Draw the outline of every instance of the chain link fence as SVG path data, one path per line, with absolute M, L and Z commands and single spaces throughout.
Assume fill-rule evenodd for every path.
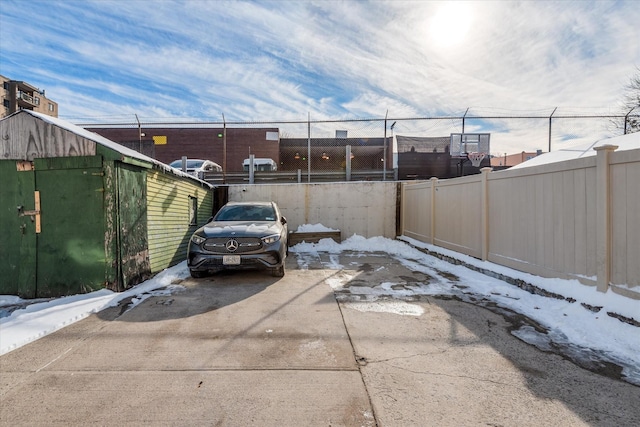
M 88 128 L 123 127 L 136 128 L 140 135 L 144 135 L 143 131 L 154 127 L 200 129 L 211 134 L 211 140 L 218 150 L 210 153 L 218 164 L 227 166 L 221 177 L 210 174 L 209 179 L 218 182 L 246 182 L 249 170 L 247 163 L 252 157 L 255 162 L 251 181 L 265 179 L 271 182 L 309 182 L 355 180 L 383 180 L 402 179 L 421 175 L 409 173 L 397 175 L 404 162 L 414 162 L 416 168 L 426 168 L 420 154 L 445 158 L 449 153 L 449 138 L 452 133 L 490 133 L 490 156 L 498 157 L 524 152 L 543 152 L 552 151 L 640 130 L 635 128 L 640 116 L 640 109 L 630 111 L 626 115 L 588 112 L 560 108 L 519 113 L 494 109 L 470 108 L 460 115 L 443 117 L 391 117 L 368 119 L 316 120 L 309 116 L 306 120 L 292 121 L 237 122 L 175 121 L 159 122 L 136 118 L 136 123 L 79 124 Z M 267 141 L 239 140 L 238 133 L 267 129 Z M 129 137 L 130 148 L 152 150 L 141 136 L 138 142 Z M 271 158 L 275 163 L 273 168 L 259 167 L 262 158 Z M 423 175 L 441 176 L 445 173 L 430 170 Z M 237 170 L 240 160 L 244 159 L 244 171 Z M 188 157 L 200 157 L 189 153 Z

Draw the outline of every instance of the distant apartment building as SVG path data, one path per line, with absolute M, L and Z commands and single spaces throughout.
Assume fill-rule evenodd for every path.
M 51 116 L 58 117 L 58 104 L 55 102 L 45 97 L 45 91 L 37 88 L 23 81 L 12 80 L 0 75 L 0 79 L 2 83 L 2 89 L 0 93 L 2 100 L 2 108 L 0 111 L 0 117 L 5 117 L 13 113 L 22 109 L 31 110 Z

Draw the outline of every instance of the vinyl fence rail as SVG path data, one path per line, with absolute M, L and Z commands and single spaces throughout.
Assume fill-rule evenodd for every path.
M 401 183 L 401 235 L 522 271 L 544 277 L 574 279 L 605 292 L 609 289 L 632 298 L 640 299 L 640 200 L 638 186 L 640 182 L 640 150 L 616 151 L 617 146 L 608 145 L 596 149 L 596 155 L 562 162 L 524 168 L 492 172 L 490 168 L 484 168 L 481 174 L 453 179 Z

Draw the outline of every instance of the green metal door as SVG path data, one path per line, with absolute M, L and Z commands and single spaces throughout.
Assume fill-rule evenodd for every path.
M 117 177 L 117 226 L 117 258 L 119 262 L 119 276 L 124 290 L 148 278 L 151 274 L 148 249 L 147 226 L 146 170 L 122 163 L 116 163 Z
M 94 290 L 102 289 L 105 281 L 105 249 L 104 198 L 102 158 L 98 156 L 35 159 L 35 184 L 40 196 L 41 218 L 41 230 L 37 235 L 37 263 L 36 270 L 37 296 L 41 297 L 67 295 L 90 292 Z
M 11 295 L 17 295 L 24 298 L 34 298 L 36 294 L 36 215 L 26 215 L 35 211 L 35 176 L 31 162 L 27 162 L 12 160 L 0 160 L 0 294 Z

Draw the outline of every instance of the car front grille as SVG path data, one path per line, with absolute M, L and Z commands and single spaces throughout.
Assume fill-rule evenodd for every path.
M 212 267 L 239 268 L 271 267 L 277 264 L 279 259 L 276 253 L 268 252 L 256 255 L 249 255 L 241 258 L 241 263 L 237 265 L 225 265 L 221 257 L 211 258 L 206 258 L 202 264 L 204 266 Z
M 211 238 L 207 239 L 203 246 L 204 249 L 212 253 L 225 254 L 236 254 L 249 253 L 261 250 L 263 246 L 261 239 L 249 237 L 225 238 Z M 229 250 L 228 247 L 236 245 L 234 244 L 229 245 L 231 240 L 237 242 L 237 248 L 236 250 Z

